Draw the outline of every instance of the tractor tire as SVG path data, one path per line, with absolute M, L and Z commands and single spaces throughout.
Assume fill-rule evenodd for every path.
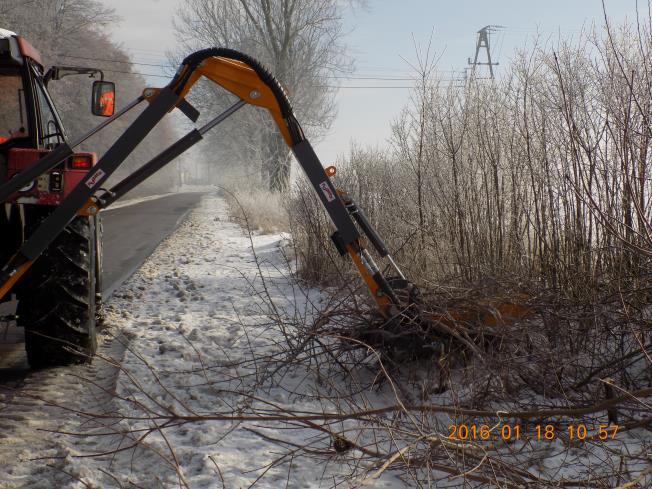
M 37 369 L 48 367 L 90 362 L 97 348 L 96 321 L 96 217 L 76 217 L 36 261 L 21 281 L 19 290 L 18 323 L 25 328 L 25 346 L 30 367 Z M 39 223 L 41 219 L 29 219 L 27 229 Z

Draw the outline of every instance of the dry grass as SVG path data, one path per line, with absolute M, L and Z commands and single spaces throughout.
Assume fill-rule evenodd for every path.
M 252 171 L 250 167 L 234 168 L 224 170 L 220 175 L 220 189 L 227 201 L 232 218 L 244 226 L 255 232 L 266 234 L 286 232 L 290 232 L 290 226 L 287 207 L 287 199 L 283 194 L 265 189 L 258 173 Z
M 280 194 L 276 192 L 271 192 L 260 188 L 254 189 L 242 189 L 237 188 L 232 191 L 232 195 L 227 197 L 233 217 L 239 222 L 243 222 L 245 212 L 252 230 L 266 234 L 285 232 L 289 232 L 289 221 L 284 197 Z M 236 198 L 239 205 L 235 204 Z

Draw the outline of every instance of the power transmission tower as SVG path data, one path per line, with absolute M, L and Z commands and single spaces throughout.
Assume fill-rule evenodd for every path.
M 476 66 L 488 66 L 489 69 L 490 79 L 494 79 L 494 72 L 493 67 L 500 64 L 497 62 L 493 63 L 491 57 L 490 38 L 490 34 L 500 29 L 504 28 L 504 26 L 496 25 L 487 25 L 479 30 L 477 39 L 474 60 L 472 61 L 468 57 L 468 63 L 471 67 L 471 79 L 474 79 L 476 75 Z M 487 62 L 479 62 L 478 59 L 481 49 L 486 49 Z

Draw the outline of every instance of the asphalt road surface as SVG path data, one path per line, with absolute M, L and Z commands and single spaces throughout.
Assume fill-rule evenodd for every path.
M 200 201 L 202 193 L 180 193 L 104 211 L 102 215 L 104 229 L 103 238 L 104 255 L 103 270 L 103 280 L 104 296 L 107 300 L 140 266 L 164 239 L 174 231 L 187 215 Z M 0 329 L 0 385 L 23 377 L 28 368 L 24 351 L 24 332 L 22 328 L 4 325 Z
M 110 208 L 103 212 L 104 237 L 103 286 L 106 300 L 126 279 L 130 277 L 163 240 L 176 229 L 190 211 L 198 204 L 202 194 L 196 193 L 181 193 L 110 210 Z

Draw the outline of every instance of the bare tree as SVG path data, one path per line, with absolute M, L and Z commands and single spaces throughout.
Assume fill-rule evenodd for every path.
M 342 45 L 342 18 L 346 4 L 337 0 L 282 0 L 272 2 L 268 0 L 186 0 L 178 12 L 178 19 L 175 26 L 183 52 L 209 46 L 223 46 L 244 51 L 265 63 L 289 92 L 300 121 L 312 139 L 317 138 L 329 128 L 335 114 L 333 103 L 334 89 L 325 81 L 328 76 L 347 70 L 351 67 Z M 279 191 L 287 189 L 290 181 L 290 152 L 266 114 L 251 115 L 251 111 L 238 117 L 238 123 L 229 127 L 229 136 L 216 141 L 237 165 L 243 161 L 254 161 L 260 165 L 262 180 L 270 190 Z M 203 96 L 197 97 L 194 102 L 202 105 L 201 98 L 210 106 L 217 95 L 213 88 L 204 87 L 199 89 Z M 212 96 L 204 97 L 208 90 Z

